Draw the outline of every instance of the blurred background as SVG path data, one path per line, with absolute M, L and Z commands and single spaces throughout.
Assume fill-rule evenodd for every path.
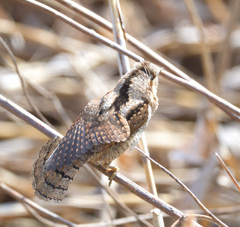
M 20 72 L 25 81 L 27 91 L 32 101 L 49 123 L 63 135 L 71 124 L 90 99 L 103 95 L 114 87 L 119 79 L 117 52 L 99 43 L 59 20 L 34 7 L 24 4 L 22 0 L 0 1 L 0 35 L 14 54 Z M 147 141 L 151 157 L 171 171 L 192 190 L 201 201 L 229 226 L 239 226 L 240 199 L 238 191 L 217 160 L 215 152 L 219 153 L 232 172 L 236 180 L 240 179 L 239 163 L 240 159 L 240 125 L 200 95 L 165 79 L 159 77 L 159 108 L 150 122 L 146 132 Z M 194 0 L 197 11 L 192 16 L 188 9 L 188 1 L 170 0 L 121 0 L 120 2 L 126 32 L 145 44 L 181 69 L 191 77 L 234 105 L 240 106 L 240 29 L 239 22 L 240 10 L 238 0 Z M 116 204 L 83 168 L 79 171 L 70 187 L 66 198 L 59 204 L 43 202 L 34 197 L 30 175 L 34 161 L 38 155 L 38 151 L 48 138 L 28 124 L 0 107 L 0 179 L 13 189 L 48 209 L 77 224 L 107 221 L 126 217 Z M 39 117 L 28 103 L 19 76 L 16 72 L 13 62 L 6 50 L 0 44 L 0 93 L 34 115 Z M 203 213 L 196 204 L 177 183 L 153 164 L 153 169 L 159 197 L 182 211 L 189 210 L 193 213 Z M 47 226 L 36 219 L 18 202 L 0 189 L 0 226 Z M 121 173 L 143 187 L 148 189 L 139 151 L 134 150 L 126 152 L 115 161 Z M 110 188 L 116 192 L 116 198 L 138 214 L 150 213 L 151 206 L 122 187 L 114 183 Z M 41 2 L 54 8 L 89 28 L 112 40 L 114 35 L 53 0 Z M 94 0 L 80 0 L 76 2 L 106 19 L 111 21 L 108 1 Z M 203 36 L 194 23 L 194 16 L 199 16 L 203 25 Z M 205 47 L 211 59 L 206 63 L 204 57 L 203 40 L 205 40 Z M 212 71 L 212 78 L 206 71 L 208 62 Z M 165 217 L 167 227 L 175 220 Z M 140 52 L 127 43 L 127 47 L 134 52 Z M 136 226 L 143 225 L 129 223 L 118 226 Z M 215 226 L 205 222 L 202 226 Z

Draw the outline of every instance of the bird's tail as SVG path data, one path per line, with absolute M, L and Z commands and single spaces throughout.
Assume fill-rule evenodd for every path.
M 78 164 L 77 162 L 63 167 L 60 172 L 57 168 L 55 171 L 50 170 L 46 170 L 44 167 L 46 162 L 61 141 L 61 138 L 57 138 L 48 141 L 41 149 L 39 153 L 39 157 L 34 164 L 33 169 L 31 176 L 33 179 L 33 187 L 35 191 L 35 195 L 41 199 L 47 201 L 52 200 L 59 201 L 63 200 L 67 192 L 69 184 L 72 182 L 74 176 L 80 167 L 80 163 Z

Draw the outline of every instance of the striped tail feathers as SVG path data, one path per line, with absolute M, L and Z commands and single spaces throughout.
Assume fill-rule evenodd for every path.
M 35 191 L 35 195 L 41 199 L 48 201 L 52 200 L 57 201 L 62 201 L 65 196 L 67 192 L 69 186 L 73 179 L 73 178 L 78 170 L 83 164 L 80 160 L 76 160 L 76 162 L 69 165 L 65 166 L 60 170 L 57 169 L 53 170 L 51 169 L 47 170 L 44 165 L 51 155 L 56 149 L 61 141 L 59 137 L 52 140 L 49 140 L 41 149 L 39 153 L 39 157 L 34 164 L 33 169 L 31 176 L 33 179 L 33 187 Z
M 87 112 L 80 115 L 72 126 L 63 138 L 58 138 L 48 141 L 42 148 L 39 153 L 39 157 L 35 163 L 32 174 L 33 182 L 33 187 L 35 190 L 35 195 L 46 201 L 52 200 L 61 201 L 67 193 L 68 187 L 72 181 L 76 173 L 89 159 L 94 158 L 94 154 L 100 153 L 105 150 L 114 143 L 126 140 L 130 134 L 130 128 L 128 124 L 127 119 L 120 114 L 113 111 L 103 114 L 100 118 Z M 103 161 L 100 154 L 98 161 L 96 158 L 92 160 L 93 164 Z

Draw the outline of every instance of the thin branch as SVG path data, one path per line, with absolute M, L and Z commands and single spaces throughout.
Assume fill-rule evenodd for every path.
M 152 194 L 132 181 L 121 174 L 117 172 L 113 179 L 113 180 L 121 185 L 126 188 L 134 194 L 142 199 L 148 203 L 158 208 L 162 211 L 168 215 L 173 217 L 184 218 L 185 214 L 181 212 L 181 211 L 165 202 Z M 109 177 L 113 176 L 112 175 L 112 172 L 107 169 L 103 167 L 98 165 L 99 166 L 95 166 L 97 169 L 105 175 Z M 193 226 L 199 227 L 202 226 L 195 222 L 192 222 Z M 221 225 L 225 227 L 227 226 L 225 225 Z
M 64 37 L 54 33 L 50 30 L 44 30 L 44 28 L 37 28 L 33 26 L 14 21 L 10 18 L 9 20 L 1 18 L 0 23 L 1 31 L 0 29 L 0 34 L 4 36 L 10 36 L 11 38 L 12 34 L 13 34 L 17 32 L 21 34 L 26 41 L 30 41 L 35 43 L 46 47 L 49 48 L 54 51 L 61 52 L 71 53 L 82 47 L 83 43 L 80 41 L 76 39 L 64 36 Z M 44 37 L 44 39 L 41 38 Z
M 3 107 L 7 109 L 9 108 L 9 111 L 13 113 L 19 113 L 19 111 L 24 111 L 22 108 L 22 110 L 17 108 L 17 111 L 13 110 L 15 109 L 12 110 L 13 106 L 11 102 L 10 109 L 9 106 L 8 108 L 9 103 L 5 98 L 1 96 L 0 99 L 0 105 L 5 106 Z M 168 205 L 167 208 L 163 208 L 169 211 L 168 212 L 174 216 L 180 217 L 184 215 L 183 214 L 175 208 L 172 207 Z M 113 48 L 124 53 L 124 52 L 129 54 L 128 57 L 132 56 L 131 52 L 129 52 L 120 48 L 116 45 L 115 44 Z M 157 198 L 150 196 L 149 193 L 144 195 L 145 196 L 146 195 L 151 201 L 152 199 L 154 204 L 159 204 L 159 200 L 158 202 Z M 93 36 L 94 37 L 99 37 L 95 32 L 91 32 L 90 28 L 88 32 L 84 32 L 90 35 L 91 33 Z M 47 131 L 44 124 L 40 126 L 33 126 L 35 127 L 41 129 L 39 128 L 43 128 L 46 129 L 41 132 L 45 133 Z M 48 136 L 52 137 L 56 136 L 56 135 L 53 130 L 52 132 L 47 132 Z M 118 176 L 119 174 L 114 178 L 116 178 L 120 181 L 124 181 L 123 184 L 125 181 L 125 179 Z M 136 191 L 134 190 L 138 191 L 143 188 L 140 188 L 139 186 L 136 188 L 133 187 L 131 190 Z M 105 42 L 107 40 L 108 46 L 112 46 L 109 43 L 109 41 L 105 38 L 103 42 L 101 42 L 107 45 Z M 134 60 L 134 58 L 138 60 L 140 59 L 140 57 L 135 55 L 133 58 Z M 19 115 L 18 116 L 21 118 L 25 120 L 26 120 L 25 115 L 23 118 Z M 239 110 L 237 110 L 237 114 L 239 115 Z M 191 84 L 190 84 L 186 86 L 189 86 L 190 88 Z M 76 28 L 79 28 L 79 26 L 76 26 Z M 34 121 L 36 119 L 30 119 Z M 166 72 L 163 72 L 163 76 L 165 73 Z M 57 133 L 59 137 L 59 135 L 62 136 L 58 133 Z M 29 1 L 27 2 L 31 2 L 33 1 Z M 59 15 L 56 17 L 60 17 Z M 35 123 L 36 125 L 36 120 Z
M 75 227 L 76 225 L 73 223 L 69 221 L 50 211 L 42 207 L 25 197 L 23 195 L 9 187 L 0 180 L 0 188 L 9 195 L 21 203 L 25 206 L 25 205 L 30 207 L 39 214 L 46 219 L 51 220 L 51 222 L 59 223 L 64 224 L 71 227 Z
M 219 161 L 222 166 L 230 178 L 233 182 L 239 192 L 240 192 L 240 187 L 237 181 L 233 175 L 224 162 L 217 152 L 215 152 L 215 154 Z
M 180 211 L 174 207 L 161 200 L 150 193 L 130 180 L 119 173 L 117 173 L 113 180 L 119 183 L 130 190 L 132 192 L 139 197 L 156 207 L 157 207 L 167 214 L 171 216 L 174 216 L 179 218 L 185 215 Z M 0 105 L 4 108 L 18 117 L 22 119 L 27 122 L 40 131 L 44 134 L 51 138 L 60 137 L 62 137 L 62 135 L 42 122 L 38 119 L 23 109 L 1 95 L 0 96 Z M 98 166 L 97 169 L 98 169 L 108 177 L 112 175 L 111 171 L 107 171 L 102 167 Z
M 178 77 L 171 73 L 163 69 L 163 70 L 160 71 L 160 75 L 167 79 L 172 81 L 183 86 L 188 88 L 202 95 L 208 99 L 208 100 L 216 105 L 220 108 L 231 117 L 236 120 L 240 121 L 240 109 L 218 96 L 211 92 L 203 86 L 194 80 L 190 78 L 187 80 L 181 79 L 183 78 Z
M 27 122 L 34 127 L 40 131 L 47 136 L 51 138 L 60 137 L 62 137 L 62 135 L 42 122 L 38 119 L 20 107 L 11 101 L 0 95 L 0 106 L 1 106 L 7 110 L 12 113 L 16 116 Z
M 126 213 L 124 214 L 132 215 L 135 219 L 135 221 L 138 221 L 145 225 L 149 227 L 152 226 L 152 225 L 143 219 L 139 217 L 136 213 L 129 208 L 123 203 L 118 200 L 116 194 L 108 187 L 107 187 L 100 181 L 98 176 L 92 170 L 88 165 L 84 165 L 85 170 L 89 173 L 100 186 L 108 193 L 117 205 L 118 206 Z
M 51 138 L 58 137 L 62 137 L 62 135 L 34 116 L 13 102 L 6 98 L 0 94 L 0 106 L 1 106 L 5 109 L 21 119 L 29 124 L 47 136 Z
M 147 59 L 152 61 L 160 65 L 161 66 L 163 66 L 176 74 L 180 77 L 186 79 L 190 78 L 187 75 L 163 57 L 155 52 L 145 45 L 127 33 L 125 33 L 125 36 L 128 42 L 134 47 L 147 57 Z M 91 21 L 95 23 L 109 31 L 112 32 L 112 24 L 108 21 L 107 20 L 91 11 L 77 3 L 71 0 L 54 0 L 66 6 L 74 11 L 79 15 L 81 15 L 85 17 Z
M 62 105 L 61 101 L 59 99 L 52 91 L 48 91 L 47 89 L 42 86 L 38 84 L 37 86 L 34 84 L 28 81 L 29 85 L 37 92 L 42 96 L 47 99 L 51 101 L 56 111 L 61 118 L 65 125 L 69 128 L 71 126 L 72 122 L 71 118 L 70 118 Z
M 184 220 L 191 221 L 193 220 L 191 219 L 205 220 L 212 223 L 216 224 L 211 218 L 211 217 L 205 215 L 193 214 L 188 214 L 183 218 L 181 218 L 176 221 L 176 222 L 171 225 L 171 227 L 176 227 L 180 225 L 178 224 L 182 224 L 180 223 L 186 221 Z M 189 219 L 191 220 L 186 220 Z M 184 224 L 183 226 L 185 226 Z M 188 226 L 187 224 L 186 226 Z
M 129 190 L 134 194 L 141 198 L 150 204 L 160 209 L 164 212 L 170 216 L 174 216 L 179 218 L 185 215 L 179 210 L 153 195 L 149 192 L 132 181 L 121 174 L 117 172 L 113 180 L 118 183 L 125 187 Z M 113 176 L 112 175 L 112 172 L 108 170 L 101 166 L 96 166 L 97 169 L 105 175 L 109 177 Z
M 141 155 L 141 157 L 145 171 L 146 176 L 148 184 L 149 190 L 150 192 L 156 196 L 158 195 L 157 191 L 154 177 L 152 168 L 151 163 L 146 157 Z M 144 152 L 148 157 L 149 153 L 149 152 L 146 139 L 145 133 L 143 134 L 144 138 L 141 138 L 141 142 L 140 144 L 143 149 Z
M 121 9 L 120 6 L 119 0 L 109 0 L 109 3 L 110 9 L 113 25 L 114 40 L 120 45 L 124 48 L 126 48 L 124 24 L 123 22 Z M 157 193 L 154 178 L 152 173 L 151 164 L 148 160 L 143 157 L 143 165 L 145 169 L 147 181 L 149 188 L 154 190 L 150 190 L 150 192 L 157 196 Z M 118 53 L 118 62 L 120 74 L 122 76 L 130 70 L 130 66 L 128 57 L 120 53 Z M 147 149 L 147 144 L 144 132 L 141 139 L 141 140 L 145 147 L 143 147 Z M 158 219 L 154 212 L 153 215 L 153 222 L 157 222 Z M 145 151 L 148 152 L 148 150 Z M 152 180 L 147 180 L 150 179 Z M 163 219 L 162 222 L 163 224 Z
M 124 27 L 120 5 L 119 0 L 109 0 L 109 3 L 112 17 L 113 25 L 113 30 L 115 41 L 120 45 L 126 48 L 125 37 L 126 37 Z M 143 164 L 146 174 L 147 181 L 150 192 L 156 196 L 157 196 L 157 192 L 155 182 L 151 165 L 151 162 L 143 156 L 142 157 Z M 120 58 L 119 62 L 120 66 L 120 68 L 124 74 L 128 72 L 130 68 L 128 57 L 123 57 L 122 53 L 119 58 Z M 143 134 L 140 140 L 144 150 L 148 155 L 149 153 L 145 134 L 143 131 Z
M 113 29 L 114 39 L 116 43 L 117 43 L 125 49 L 126 49 L 126 45 L 124 32 L 125 32 L 123 28 L 124 27 L 123 20 L 121 16 L 121 12 L 120 5 L 118 0 L 109 0 L 109 4 L 111 15 L 111 16 L 113 23 Z M 121 53 L 118 53 L 118 64 L 121 77 L 122 76 L 127 73 L 130 69 L 129 58 Z
M 33 102 L 30 97 L 26 87 L 26 82 L 24 78 L 22 76 L 18 67 L 17 63 L 15 59 L 15 57 L 11 50 L 2 38 L 1 36 L 0 38 L 0 42 L 4 48 L 5 50 L 9 55 L 12 60 L 14 66 L 17 74 L 20 80 L 23 92 L 26 98 L 27 102 L 30 106 L 32 109 L 41 120 L 52 127 L 54 126 L 43 116 L 43 115 L 38 108 Z
M 190 195 L 204 212 L 205 211 L 206 215 L 207 214 L 217 223 L 221 226 L 227 227 L 227 225 L 225 224 L 220 220 L 205 207 L 202 203 L 193 193 L 187 186 L 182 183 L 179 179 L 163 166 L 150 157 L 146 155 L 145 154 L 141 149 L 137 148 L 136 148 L 139 152 L 160 168 L 166 173 L 180 185 L 186 192 L 190 194 Z
M 124 34 L 125 32 L 123 28 L 124 27 L 121 10 L 119 1 L 117 0 L 109 0 L 109 6 L 112 20 L 113 24 L 113 30 L 114 38 L 115 42 L 121 46 L 126 49 L 125 35 Z M 119 68 L 120 76 L 122 76 L 127 73 L 130 69 L 129 58 L 125 55 L 121 53 L 118 53 L 118 64 Z M 131 214 L 133 212 L 138 219 L 139 219 L 137 215 L 132 211 L 128 208 Z M 145 225 L 151 225 L 147 222 L 142 220 L 143 221 Z
M 41 3 L 34 0 L 17 0 L 19 1 L 26 4 L 33 6 L 63 21 L 71 26 L 87 35 L 101 43 L 105 45 L 110 47 L 115 50 L 121 52 L 136 61 L 140 61 L 144 59 L 131 51 L 124 49 L 119 45 L 112 41 L 99 34 L 92 29 L 90 29 L 82 25 L 70 18 L 58 11 L 46 5 Z
M 151 163 L 152 162 L 143 155 L 141 155 L 141 158 L 144 168 L 147 181 L 147 184 L 150 192 L 157 197 L 158 197 L 158 195 L 155 180 Z M 159 226 L 164 227 L 164 222 L 162 214 L 160 212 L 156 212 L 156 208 L 152 210 L 154 227 L 155 226 Z M 148 157 L 150 155 L 147 144 L 146 136 L 144 132 L 140 140 L 140 146 L 141 144 L 144 152 Z
M 111 15 L 113 23 L 113 28 L 114 38 L 117 43 L 123 47 L 126 48 L 125 37 L 125 30 L 122 28 L 124 27 L 121 10 L 119 0 L 109 0 Z M 157 196 L 157 192 L 155 183 L 152 169 L 151 164 L 151 162 L 143 156 L 142 157 L 143 164 L 146 174 L 147 182 L 151 193 Z M 121 54 L 119 56 L 119 66 L 120 70 L 123 74 L 127 73 L 130 69 L 130 65 L 129 62 L 128 57 L 125 56 Z M 143 134 L 140 140 L 141 145 L 142 144 L 144 150 L 148 155 L 149 153 L 145 134 L 143 131 Z
M 210 101 L 215 104 L 231 117 L 234 119 L 240 120 L 240 109 L 214 94 L 192 79 L 185 74 L 181 76 L 181 78 L 166 71 L 162 69 L 161 75 L 170 80 L 174 82 L 182 85 L 196 91 L 206 97 Z M 59 12 L 41 3 L 39 3 L 33 0 L 18 0 L 20 1 L 38 8 L 64 21 L 73 27 L 79 30 L 100 42 L 126 55 L 136 61 L 140 61 L 143 60 L 141 57 L 129 50 L 123 48 L 119 45 L 112 41 L 100 35 L 94 31 L 83 26 L 70 18 Z M 178 75 L 181 75 L 183 73 L 178 69 Z

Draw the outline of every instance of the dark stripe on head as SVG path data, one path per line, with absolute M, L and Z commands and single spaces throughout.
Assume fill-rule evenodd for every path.
M 114 106 L 116 111 L 119 111 L 120 107 L 121 106 L 125 104 L 129 101 L 129 96 L 128 92 L 131 84 L 132 82 L 132 78 L 137 77 L 138 77 L 140 73 L 143 73 L 149 76 L 152 81 L 155 77 L 154 71 L 149 67 L 150 63 L 148 62 L 143 62 L 141 67 L 140 67 L 126 78 L 120 89 L 119 94 L 114 101 L 112 105 L 113 106 Z
M 112 105 L 113 106 L 114 106 L 116 111 L 119 111 L 121 106 L 129 101 L 129 96 L 128 91 L 131 83 L 131 79 L 135 73 L 127 78 L 126 79 L 121 88 L 119 92 L 119 94 L 115 99 Z

